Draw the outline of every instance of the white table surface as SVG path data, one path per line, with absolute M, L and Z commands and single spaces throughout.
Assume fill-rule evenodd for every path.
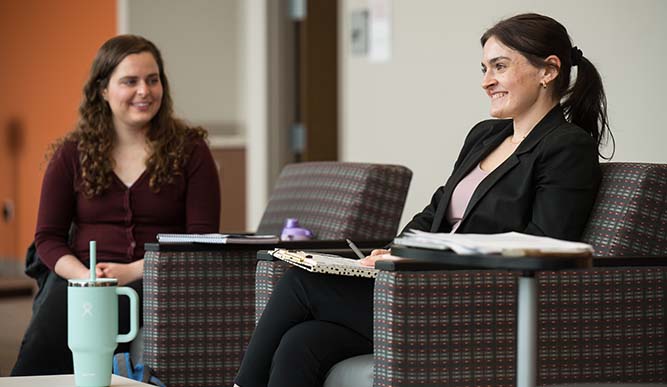
M 47 376 L 31 376 L 9 377 L 0 377 L 0 387 L 30 387 L 34 386 L 45 387 L 75 387 L 74 376 L 72 375 L 49 375 Z M 152 386 L 150 385 L 115 375 L 112 374 L 111 387 Z

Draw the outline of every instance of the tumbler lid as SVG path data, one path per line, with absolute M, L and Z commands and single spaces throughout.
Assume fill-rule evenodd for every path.
M 117 286 L 118 282 L 117 278 L 98 278 L 92 282 L 90 279 L 72 279 L 68 280 L 68 287 L 110 287 Z

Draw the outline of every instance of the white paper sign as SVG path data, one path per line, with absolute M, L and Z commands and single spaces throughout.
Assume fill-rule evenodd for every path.
M 391 0 L 369 0 L 370 22 L 370 37 L 369 42 L 370 50 L 369 57 L 372 62 L 387 62 L 391 57 Z

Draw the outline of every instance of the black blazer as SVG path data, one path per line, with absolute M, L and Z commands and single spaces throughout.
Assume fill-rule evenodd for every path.
M 457 233 L 497 233 L 513 231 L 579 241 L 593 206 L 601 178 L 596 144 L 591 135 L 581 128 L 566 121 L 561 107 L 556 105 L 534 128 L 511 156 L 487 176 L 475 190 L 467 207 Z M 460 181 L 492 151 L 513 133 L 512 120 L 488 120 L 478 123 L 468 134 L 450 177 L 434 194 L 430 204 L 407 224 L 403 231 L 414 229 L 433 232 L 450 232 L 451 227 L 445 216 L 453 190 Z

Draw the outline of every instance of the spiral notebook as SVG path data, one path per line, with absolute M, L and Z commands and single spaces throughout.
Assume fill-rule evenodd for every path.
M 271 256 L 311 272 L 359 277 L 374 278 L 377 276 L 378 270 L 368 266 L 361 265 L 358 260 L 346 258 L 340 256 L 320 253 L 299 251 L 280 249 L 275 249 L 268 252 Z
M 243 234 L 220 234 L 216 233 L 208 234 L 169 234 L 161 233 L 157 235 L 157 240 L 159 243 L 172 244 L 195 243 L 210 244 L 271 244 L 279 242 L 279 238 L 275 235 Z

